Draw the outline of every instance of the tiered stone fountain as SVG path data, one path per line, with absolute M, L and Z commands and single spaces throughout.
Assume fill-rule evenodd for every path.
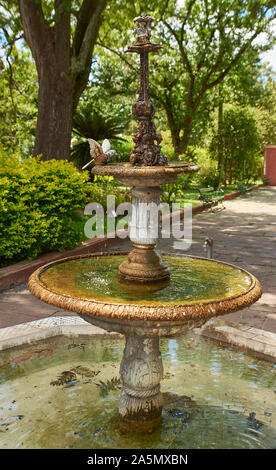
M 96 164 L 93 168 L 93 174 L 113 176 L 120 183 L 132 186 L 133 210 L 130 233 L 133 249 L 122 258 L 122 253 L 94 253 L 90 255 L 67 258 L 47 265 L 34 272 L 29 279 L 29 288 L 34 295 L 46 302 L 76 312 L 87 322 L 109 331 L 115 331 L 125 335 L 126 343 L 120 370 L 122 389 L 119 400 L 119 412 L 123 426 L 154 428 L 160 423 L 162 411 L 162 396 L 160 385 L 163 372 L 162 360 L 159 348 L 159 337 L 183 334 L 193 328 L 199 327 L 212 317 L 245 308 L 261 297 L 261 287 L 257 279 L 245 270 L 222 262 L 186 256 L 166 256 L 163 261 L 155 248 L 157 240 L 153 233 L 147 209 L 152 203 L 159 204 L 162 184 L 174 183 L 178 174 L 197 171 L 197 167 L 189 163 L 168 163 L 166 157 L 161 154 L 161 135 L 156 133 L 156 128 L 152 121 L 154 106 L 149 95 L 148 53 L 158 51 L 162 46 L 150 42 L 152 17 L 143 16 L 136 18 L 138 39 L 127 51 L 140 54 L 140 91 L 138 100 L 133 106 L 133 113 L 138 119 L 138 130 L 133 138 L 135 145 L 128 164 Z

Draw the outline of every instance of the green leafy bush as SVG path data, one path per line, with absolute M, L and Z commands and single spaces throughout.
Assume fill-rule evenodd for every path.
M 88 172 L 80 173 L 71 164 L 65 161 L 50 160 L 45 162 L 34 158 L 29 158 L 22 163 L 14 156 L 8 158 L 4 155 L 0 155 L 0 265 L 6 265 L 8 260 L 17 261 L 28 258 L 32 259 L 44 252 L 75 247 L 83 238 L 83 234 L 77 213 L 77 209 L 82 208 L 91 200 L 91 183 L 88 183 Z
M 255 180 L 261 177 L 263 169 L 263 164 L 259 144 L 257 123 L 250 108 L 241 108 L 237 106 L 232 106 L 225 110 L 219 136 L 215 134 L 210 144 L 210 152 L 215 158 L 219 139 L 220 137 L 221 143 L 222 158 L 221 165 L 221 171 L 223 171 L 223 180 L 231 185 L 233 182 Z
M 208 149 L 195 146 L 190 148 L 190 152 L 193 156 L 193 160 L 199 168 L 198 172 L 192 174 L 194 184 L 199 187 L 203 188 L 209 186 L 214 187 L 214 190 L 218 188 L 220 181 L 220 177 L 219 172 L 217 169 L 217 165 L 216 161 L 212 160 L 210 155 Z
M 115 181 L 112 176 L 102 176 L 96 175 L 92 187 L 90 198 L 90 202 L 96 202 L 102 205 L 105 211 L 107 207 L 107 196 L 111 195 L 115 197 L 115 203 L 116 207 L 120 204 L 126 202 L 131 202 L 132 197 L 131 194 L 130 187 L 128 187 Z
M 112 158 L 112 162 L 128 162 L 130 158 L 130 155 L 134 147 L 134 144 L 131 136 L 124 136 L 124 140 L 116 140 L 118 141 L 113 140 L 112 143 L 112 147 L 117 153 Z

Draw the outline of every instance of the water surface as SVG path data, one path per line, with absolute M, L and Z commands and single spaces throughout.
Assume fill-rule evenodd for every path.
M 125 256 L 117 255 L 115 256 L 103 256 L 77 259 L 57 264 L 44 270 L 40 277 L 47 287 L 57 292 L 80 298 L 91 299 L 108 302 L 159 305 L 187 304 L 228 298 L 245 292 L 251 284 L 251 279 L 249 275 L 238 268 L 204 259 L 164 256 L 163 260 L 171 267 L 171 278 L 169 282 L 154 286 L 142 284 L 135 285 L 121 283 L 117 276 L 119 265 L 125 260 Z
M 118 429 L 118 399 L 121 387 L 119 376 L 119 367 L 125 341 L 117 339 L 89 339 L 85 337 L 76 339 L 54 338 L 36 344 L 1 352 L 0 359 L 0 448 L 78 448 L 82 449 L 127 448 L 161 449 L 220 448 L 272 448 L 276 446 L 275 365 L 243 354 L 228 348 L 222 348 L 192 332 L 187 336 L 177 339 L 161 340 L 161 349 L 164 366 L 164 377 L 161 383 L 161 389 L 164 395 L 164 404 L 161 427 L 151 434 L 124 435 Z

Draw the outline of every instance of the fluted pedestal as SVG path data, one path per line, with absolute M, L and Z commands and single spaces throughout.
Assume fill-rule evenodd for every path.
M 119 412 L 121 419 L 121 428 L 126 429 L 138 427 L 139 430 L 144 429 L 148 431 L 153 429 L 160 424 L 163 402 L 160 390 L 160 382 L 163 376 L 163 368 L 161 354 L 159 350 L 159 336 L 147 337 L 132 335 L 127 335 L 124 353 L 120 368 L 120 373 L 122 384 L 122 390 L 119 400 Z
M 168 266 L 163 262 L 160 254 L 155 249 L 158 238 L 159 214 L 158 210 L 162 191 L 160 187 L 134 187 L 132 190 L 132 217 L 130 231 L 130 239 L 133 245 L 133 249 L 129 254 L 127 258 L 119 267 L 118 276 L 123 280 L 131 282 L 131 281 L 152 283 L 154 282 L 168 280 L 170 276 L 170 271 Z

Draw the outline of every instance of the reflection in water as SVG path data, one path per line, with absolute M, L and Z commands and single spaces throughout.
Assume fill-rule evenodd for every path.
M 164 365 L 164 377 L 161 383 L 164 400 L 161 426 L 151 434 L 139 433 L 123 433 L 119 431 L 118 412 L 118 398 L 120 391 L 119 367 L 125 342 L 117 339 L 55 338 L 33 345 L 2 351 L 0 358 L 0 448 L 153 448 L 167 449 L 212 448 L 273 448 L 276 444 L 275 365 L 245 355 L 228 348 L 221 348 L 191 332 L 185 337 L 170 340 L 162 339 L 160 347 Z
M 168 354 L 171 360 L 176 360 L 177 358 L 177 356 L 178 344 L 176 340 L 173 339 L 168 342 Z

